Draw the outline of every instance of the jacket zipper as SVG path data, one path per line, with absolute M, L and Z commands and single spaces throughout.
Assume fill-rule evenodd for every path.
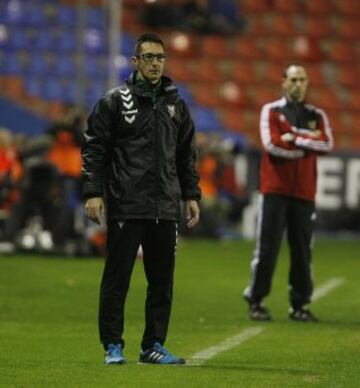
M 156 144 L 155 149 L 156 170 L 155 183 L 155 210 L 156 216 L 155 218 L 157 225 L 159 221 L 159 215 L 158 196 L 159 176 L 159 136 L 157 122 L 157 111 L 156 113 L 157 108 L 156 103 L 153 104 L 153 108 L 155 115 L 155 140 Z

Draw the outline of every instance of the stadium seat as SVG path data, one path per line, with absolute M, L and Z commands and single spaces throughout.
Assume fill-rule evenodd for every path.
M 259 13 L 266 12 L 271 10 L 271 6 L 268 0 L 242 0 L 241 3 L 241 9 L 244 14 Z
M 277 61 L 286 62 L 291 61 L 293 56 L 291 47 L 289 39 L 284 38 L 278 39 L 280 38 L 268 38 L 264 45 L 264 52 L 266 57 L 271 59 L 271 61 Z
M 247 36 L 254 36 L 258 37 L 261 36 L 265 36 L 269 34 L 269 27 L 266 15 L 256 14 L 254 15 L 248 15 L 246 24 L 245 29 Z
M 221 106 L 221 100 L 218 93 L 217 87 L 204 84 L 198 84 L 196 85 L 192 85 L 192 93 L 197 104 L 201 105 L 205 107 L 213 108 L 217 108 Z
M 206 58 L 204 59 L 198 60 L 194 63 L 192 72 L 193 71 L 196 81 L 201 82 L 224 82 L 227 80 L 227 76 L 222 71 L 217 61 L 212 61 Z
M 75 30 L 69 29 L 61 29 L 57 35 L 55 39 L 55 45 L 53 49 L 60 52 L 72 52 L 76 51 L 77 47 L 77 40 Z
M 44 99 L 49 101 L 54 100 L 58 100 L 58 101 L 62 100 L 63 96 L 63 87 L 62 83 L 60 79 L 55 77 L 48 77 L 41 80 L 41 93 L 40 97 Z
M 33 55 L 29 61 L 26 67 L 26 72 L 31 75 L 34 76 L 38 75 L 39 76 L 45 75 L 50 69 L 51 68 L 49 60 L 45 55 L 42 55 L 42 53 L 38 53 L 37 55 Z
M 331 23 L 331 18 L 325 18 L 321 16 L 317 16 L 315 17 L 305 17 L 303 21 L 303 33 L 311 38 L 329 38 L 333 36 L 335 31 L 334 27 Z
M 336 63 L 346 63 L 351 64 L 360 59 L 359 58 L 356 48 L 352 43 L 348 43 L 347 41 L 342 41 L 338 40 L 331 43 L 330 47 L 328 48 L 327 53 L 328 60 L 332 61 Z
M 360 40 L 360 25 L 357 19 L 343 18 L 339 23 L 338 30 L 339 37 L 345 39 Z
M 166 71 L 172 79 L 173 78 L 176 82 L 194 82 L 197 80 L 196 75 L 192 70 L 190 63 L 187 59 L 170 57 L 166 67 Z
M 10 75 L 14 75 L 18 74 L 19 75 L 23 72 L 24 68 L 24 64 L 20 56 L 16 53 L 7 53 L 2 59 L 1 57 L 0 68 L 0 72 L 1 74 Z
M 280 63 L 276 62 L 268 62 L 263 66 L 259 72 L 259 78 L 262 82 L 262 84 L 267 84 L 276 86 L 281 84 L 283 75 L 284 69 L 287 63 L 287 62 Z
M 335 90 L 328 87 L 312 87 L 309 96 L 308 101 L 310 104 L 312 103 L 318 107 L 328 112 L 333 111 L 339 112 L 343 107 L 343 103 L 341 98 Z
M 276 100 L 280 98 L 282 93 L 281 92 L 281 85 L 280 82 L 278 88 L 271 87 L 265 86 L 257 85 L 253 87 L 250 87 L 249 93 L 252 95 L 252 99 L 254 102 L 254 107 L 258 110 L 260 110 L 262 106 L 266 103 L 268 103 Z
M 208 36 L 203 38 L 202 45 L 202 52 L 205 57 L 210 58 L 228 58 L 230 55 L 230 51 L 229 47 L 228 40 L 226 37 L 218 36 Z
M 316 85 L 323 86 L 329 83 L 325 77 L 324 75 L 324 71 L 321 65 L 317 64 L 307 64 L 306 66 L 306 70 L 308 74 L 310 85 Z
M 87 7 L 85 17 L 85 22 L 88 27 L 92 27 L 102 29 L 106 29 L 107 25 L 106 16 L 104 12 L 101 8 L 97 7 Z
M 327 0 L 317 0 L 315 1 L 311 0 L 307 0 L 304 5 L 307 12 L 308 13 L 314 15 L 321 15 L 326 16 L 333 12 L 334 6 L 333 6 L 331 1 Z
M 220 85 L 217 91 L 220 99 L 220 103 L 222 107 L 232 107 L 235 109 L 245 106 L 250 103 L 245 92 L 245 89 L 236 83 L 232 81 L 227 81 Z
M 26 50 L 30 48 L 30 39 L 26 29 L 21 27 L 17 27 L 13 26 L 12 28 L 8 28 L 7 31 L 7 38 L 4 42 L 4 46 L 3 46 L 7 51 L 22 50 Z
M 318 39 L 312 38 L 304 35 L 300 35 L 293 39 L 292 43 L 291 41 L 292 58 L 300 62 L 304 61 L 305 62 L 317 62 L 323 60 L 325 56 L 324 52 L 322 50 Z
M 234 60 L 237 57 L 248 60 L 262 60 L 264 57 L 264 53 L 260 46 L 259 47 L 258 40 L 254 37 L 247 37 L 236 37 L 233 46 L 233 53 L 235 57 Z
M 340 84 L 345 87 L 352 89 L 352 88 L 356 88 L 360 86 L 360 73 L 359 69 L 356 65 L 344 66 L 338 66 L 337 69 L 337 79 Z
M 343 15 L 352 17 L 356 17 L 360 16 L 360 12 L 359 1 L 357 0 L 337 0 L 335 3 L 338 12 Z
M 45 29 L 38 29 L 34 38 L 34 43 L 33 50 L 35 50 L 52 51 L 55 47 L 56 49 L 56 43 L 55 36 L 49 31 Z
M 270 30 L 272 35 L 273 34 L 284 36 L 293 36 L 297 34 L 298 33 L 298 29 L 296 23 L 296 16 L 285 14 L 275 14 L 271 19 L 271 25 Z
M 70 27 L 75 27 L 77 18 L 76 15 L 76 10 L 74 7 L 66 6 L 59 5 L 57 8 L 56 19 L 57 24 L 61 26 L 67 27 L 72 26 Z
M 233 79 L 241 85 L 244 84 L 253 84 L 257 78 L 256 77 L 257 73 L 256 70 L 256 66 L 252 63 L 240 61 L 235 61 L 237 62 L 232 62 L 232 75 Z
M 184 57 L 191 58 L 198 57 L 201 53 L 200 49 L 198 46 L 198 41 L 195 36 L 190 34 L 179 32 L 175 32 L 168 37 L 165 42 L 168 51 L 170 56 L 179 57 Z
M 352 109 L 357 113 L 359 112 L 360 102 L 360 88 L 359 88 L 349 91 L 347 102 L 347 104 L 348 108 Z
M 106 53 L 108 45 L 107 44 L 107 37 L 105 31 L 102 30 L 97 28 L 87 28 L 84 34 L 83 41 L 86 53 L 98 54 L 101 53 Z
M 76 73 L 77 66 L 76 65 L 75 60 L 73 57 L 65 55 L 60 55 L 55 58 L 55 59 L 53 64 L 49 70 L 50 73 L 56 75 L 60 77 L 74 77 Z
M 287 13 L 299 13 L 303 10 L 302 9 L 300 2 L 297 0 L 273 0 L 272 3 L 272 9 L 276 11 L 276 12 Z

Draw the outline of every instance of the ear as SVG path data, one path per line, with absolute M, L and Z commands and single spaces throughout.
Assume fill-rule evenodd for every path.
M 136 67 L 137 67 L 139 63 L 139 59 L 135 56 L 133 56 L 131 57 L 133 65 Z

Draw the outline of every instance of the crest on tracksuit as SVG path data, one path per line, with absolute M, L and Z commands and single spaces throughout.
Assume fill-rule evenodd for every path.
M 175 105 L 171 104 L 170 104 L 166 106 L 168 107 L 167 108 L 170 118 L 173 118 L 174 117 L 176 112 Z

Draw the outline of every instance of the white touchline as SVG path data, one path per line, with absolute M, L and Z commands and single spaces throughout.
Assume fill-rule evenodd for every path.
M 213 346 L 201 351 L 196 353 L 188 359 L 186 364 L 192 366 L 197 366 L 201 365 L 210 359 L 216 356 L 220 353 L 224 352 L 236 347 L 247 340 L 260 334 L 265 328 L 263 327 L 251 327 L 245 329 L 236 335 L 232 337 L 227 338 L 222 342 L 217 345 Z M 345 282 L 345 278 L 334 278 L 330 279 L 315 289 L 312 297 L 312 301 L 318 300 L 330 293 L 331 291 L 340 286 Z
M 210 347 L 195 354 L 187 360 L 187 365 L 202 365 L 206 361 L 225 351 L 229 350 L 237 346 L 251 338 L 261 333 L 265 329 L 262 327 L 251 327 L 245 329 L 238 334 L 232 337 L 227 338 L 222 342 L 214 346 Z
M 340 286 L 345 282 L 345 278 L 332 278 L 327 281 L 315 289 L 312 297 L 312 301 L 315 301 L 325 296 L 329 293 L 336 288 Z

